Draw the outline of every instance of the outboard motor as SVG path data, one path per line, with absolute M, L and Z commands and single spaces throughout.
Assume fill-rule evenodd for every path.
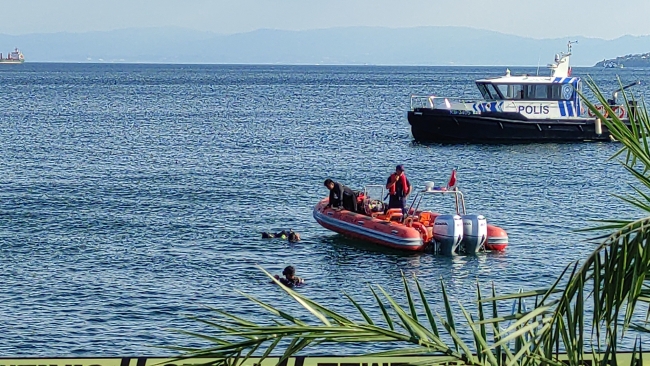
M 460 216 L 456 215 L 440 215 L 435 218 L 433 232 L 433 238 L 437 245 L 437 250 L 444 255 L 451 255 L 456 251 L 462 240 L 463 236 L 463 222 Z
M 470 214 L 462 216 L 463 228 L 463 236 L 461 244 L 461 249 L 467 254 L 474 254 L 483 249 L 487 239 L 487 221 L 483 215 Z

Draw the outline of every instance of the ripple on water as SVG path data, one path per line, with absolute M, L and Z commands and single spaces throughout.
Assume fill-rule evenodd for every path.
M 243 291 L 288 310 L 297 310 L 257 267 L 276 273 L 291 263 L 308 284 L 299 291 L 324 304 L 357 316 L 353 307 L 342 300 L 342 291 L 351 295 L 377 319 L 381 318 L 367 285 L 379 284 L 403 303 L 401 273 L 419 278 L 436 311 L 443 312 L 439 281 L 444 281 L 451 299 L 472 306 L 478 280 L 486 292 L 493 281 L 499 294 L 546 286 L 571 262 L 586 257 L 594 248 L 587 235 L 573 230 L 595 225 L 588 220 L 639 215 L 609 193 L 629 191 L 629 176 L 617 162 L 608 160 L 618 148 L 617 144 L 446 145 L 413 143 L 405 116 L 410 94 L 432 92 L 478 97 L 472 79 L 503 73 L 502 68 L 446 68 L 116 65 L 31 64 L 0 71 L 1 94 L 0 161 L 5 168 L 0 178 L 0 256 L 5 264 L 0 270 L 0 316 L 5 334 L 0 341 L 0 352 L 6 356 L 107 356 L 171 354 L 153 346 L 201 344 L 168 329 L 206 330 L 184 315 L 208 316 L 207 304 L 253 319 L 270 319 L 260 308 L 237 293 Z M 329 176 L 359 190 L 367 183 L 383 183 L 397 163 L 405 163 L 410 180 L 419 187 L 429 180 L 444 184 L 452 168 L 458 166 L 458 178 L 470 211 L 480 213 L 509 232 L 510 246 L 506 252 L 449 258 L 379 249 L 340 236 L 317 226 L 310 213 L 314 204 L 327 193 L 321 183 Z M 260 232 L 290 228 L 301 232 L 301 243 L 261 239 Z M 339 348 L 332 346 L 317 351 L 330 354 L 369 350 L 367 346 Z M 602 73 L 606 90 L 616 85 L 615 75 Z

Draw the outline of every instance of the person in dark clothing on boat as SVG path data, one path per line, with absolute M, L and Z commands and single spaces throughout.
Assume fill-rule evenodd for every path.
M 284 279 L 277 275 L 274 276 L 280 283 L 288 287 L 300 286 L 300 285 L 304 284 L 304 280 L 302 278 L 295 276 L 295 268 L 292 266 L 287 266 L 283 271 Z
M 388 209 L 395 208 L 400 208 L 405 216 L 406 212 L 406 201 L 408 194 L 410 194 L 412 187 L 404 172 L 404 166 L 400 164 L 396 166 L 396 169 L 395 173 L 391 174 L 387 180 L 386 187 L 389 191 L 389 200 Z
M 324 184 L 330 191 L 328 207 L 338 208 L 342 208 L 353 212 L 357 212 L 357 198 L 353 190 L 346 186 L 338 182 L 336 182 L 331 179 L 326 179 Z

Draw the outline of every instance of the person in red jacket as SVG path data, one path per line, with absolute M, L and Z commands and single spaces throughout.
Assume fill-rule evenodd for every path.
M 406 214 L 406 200 L 411 191 L 411 185 L 404 172 L 404 166 L 400 164 L 396 166 L 396 170 L 395 173 L 391 174 L 387 180 L 386 187 L 389 191 L 389 200 L 388 209 L 395 208 L 401 208 L 404 215 Z

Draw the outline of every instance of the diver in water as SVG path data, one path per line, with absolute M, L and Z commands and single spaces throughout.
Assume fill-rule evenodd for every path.
M 290 230 L 287 237 L 289 242 L 297 242 L 301 240 L 299 233 L 295 232 L 294 231 L 290 229 Z
M 266 232 L 262 232 L 262 238 L 277 238 L 286 239 L 291 242 L 297 242 L 301 240 L 300 235 L 299 233 L 295 232 L 291 229 L 289 231 L 283 230 L 280 232 L 276 233 Z
M 295 286 L 299 286 L 304 284 L 304 280 L 301 278 L 295 275 L 295 268 L 292 266 L 288 266 L 284 268 L 283 272 L 282 274 L 286 277 L 282 278 L 276 274 L 275 277 L 280 283 L 286 286 L 291 288 Z

